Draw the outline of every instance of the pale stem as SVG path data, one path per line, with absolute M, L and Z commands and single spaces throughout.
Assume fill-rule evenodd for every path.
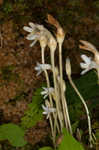
M 54 128 L 53 131 L 54 129 L 54 139 L 56 136 L 56 126 L 59 134 L 60 133 L 59 129 L 59 125 L 58 124 L 57 119 L 54 113 L 53 114 L 54 120 L 55 120 L 54 127 L 52 126 L 54 125 L 51 125 L 53 129 Z M 48 89 L 50 88 L 50 83 L 48 74 L 46 70 L 44 71 L 45 75 Z M 42 53 L 42 64 L 45 64 L 45 57 L 44 56 L 45 48 L 43 48 L 41 49 Z M 51 94 L 49 92 L 49 96 L 50 102 L 51 107 L 53 107 L 53 103 Z M 54 141 L 53 142 L 54 144 Z
M 52 118 L 53 117 L 49 116 L 49 120 L 51 128 L 52 135 L 53 139 L 53 143 L 55 147 L 55 140 L 56 134 L 53 128 L 53 125 Z
M 56 105 L 56 107 L 57 111 L 60 124 L 61 130 L 62 133 L 63 124 L 60 114 L 59 105 L 59 101 L 57 88 L 57 84 L 55 74 L 55 68 L 54 55 L 54 51 L 52 50 L 50 50 L 51 56 L 51 61 L 53 74 L 54 85 L 55 91 L 56 101 L 55 99 Z
M 50 83 L 47 71 L 45 69 L 44 71 L 45 75 L 48 89 L 50 88 Z M 44 54 L 45 50 L 45 48 L 42 48 L 42 64 L 45 64 Z M 49 92 L 50 104 L 51 102 L 51 107 L 53 107 L 53 103 L 51 94 Z
M 65 125 L 68 130 L 68 126 L 71 134 L 72 134 L 72 130 L 69 117 L 68 109 L 66 101 L 63 90 L 63 70 L 62 65 L 63 67 L 62 62 L 62 43 L 59 43 L 59 60 L 60 74 L 60 78 L 61 92 L 61 97 L 62 101 L 63 113 L 65 124 Z
M 63 74 L 62 61 L 62 45 L 63 44 L 59 43 L 59 66 L 60 70 L 59 68 L 60 72 L 60 85 L 61 89 L 60 87 L 61 91 L 61 97 L 63 110 L 63 114 L 66 127 L 68 129 L 67 121 L 66 114 L 65 108 L 66 109 L 64 104 L 63 91 L 62 80 L 63 82 Z
M 92 147 L 92 133 L 91 124 L 91 120 L 89 115 L 89 111 L 86 103 L 85 102 L 85 101 L 76 87 L 73 81 L 72 80 L 71 76 L 68 76 L 68 78 L 70 82 L 70 83 L 76 92 L 77 94 L 80 98 L 85 108 L 87 116 L 88 122 L 89 133 L 89 137 L 90 147 Z
M 70 121 L 70 117 L 69 116 L 67 103 L 65 98 L 65 94 L 64 93 L 64 98 L 65 104 L 64 102 L 65 107 L 64 105 L 66 111 L 66 115 L 68 124 L 69 130 L 72 136 L 73 132 L 72 134 L 72 129 Z

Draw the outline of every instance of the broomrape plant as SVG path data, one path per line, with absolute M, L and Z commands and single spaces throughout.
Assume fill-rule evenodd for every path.
M 65 95 L 66 89 L 66 84 L 63 78 L 62 57 L 62 45 L 65 37 L 65 33 L 63 29 L 59 23 L 55 18 L 48 14 L 48 18 L 47 22 L 56 27 L 57 30 L 56 35 L 56 40 L 54 37 L 43 25 L 41 25 L 29 22 L 29 27 L 24 25 L 23 29 L 29 33 L 26 38 L 28 40 L 34 41 L 30 44 L 30 47 L 34 46 L 34 44 L 38 41 L 39 41 L 41 48 L 41 53 L 42 63 L 37 63 L 37 65 L 35 68 L 36 72 L 37 70 L 37 75 L 40 75 L 40 73 L 44 72 L 47 84 L 47 87 L 43 87 L 43 92 L 42 90 L 41 94 L 45 100 L 45 105 L 42 105 L 43 110 L 43 114 L 46 115 L 46 119 L 49 119 L 50 126 L 51 128 L 53 143 L 56 148 L 56 137 L 57 133 L 60 134 L 62 133 L 62 129 L 65 127 L 71 135 L 73 134 L 69 115 L 67 103 Z M 99 54 L 95 47 L 93 45 L 86 41 L 80 40 L 80 42 L 85 46 L 80 45 L 81 50 L 82 49 L 91 51 L 94 55 L 94 60 L 93 60 L 85 55 L 81 55 L 81 57 L 84 62 L 80 63 L 81 68 L 84 69 L 81 73 L 81 75 L 85 74 L 87 72 L 92 69 L 96 69 L 98 73 L 98 78 L 99 76 Z M 84 99 L 79 92 L 72 80 L 71 75 L 71 67 L 70 60 L 68 57 L 66 60 L 66 72 L 70 83 L 80 98 L 85 108 L 85 109 L 87 116 L 88 121 L 89 137 L 90 146 L 92 146 L 92 137 L 91 120 L 89 115 L 89 111 Z M 50 51 L 51 65 L 46 63 L 45 62 L 45 54 L 47 45 L 49 47 Z M 57 50 L 57 46 L 58 44 L 59 54 L 59 70 L 55 65 L 55 51 Z M 51 87 L 51 85 L 49 77 L 48 70 L 52 70 L 53 80 L 53 87 Z

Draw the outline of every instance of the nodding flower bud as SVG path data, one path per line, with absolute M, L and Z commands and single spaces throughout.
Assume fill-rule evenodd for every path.
M 62 80 L 62 83 L 63 91 L 64 93 L 66 89 L 66 85 L 64 80 Z M 58 74 L 57 78 L 59 85 L 61 82 L 61 80 L 59 75 Z
M 80 41 L 83 45 L 78 46 L 82 49 L 87 50 L 93 53 L 94 55 L 94 60 L 98 65 L 99 63 L 99 53 L 95 46 L 89 42 L 88 41 L 80 40 Z
M 49 40 L 48 45 L 50 49 L 50 50 L 54 52 L 56 50 L 57 44 L 57 43 L 54 37 L 52 35 Z
M 40 44 L 41 48 L 45 48 L 47 45 L 47 41 L 48 43 L 47 38 L 47 37 L 43 35 L 41 36 L 39 42 L 40 40 Z
M 64 32 L 60 24 L 59 23 L 52 15 L 48 14 L 47 18 L 48 16 L 48 18 L 47 22 L 56 27 L 57 31 L 56 35 L 57 41 L 59 44 L 62 44 L 65 36 Z
M 66 60 L 66 72 L 68 76 L 71 76 L 71 68 L 70 59 L 68 57 Z
M 64 40 L 65 34 L 61 26 L 57 28 L 57 32 L 56 36 L 57 38 L 57 42 L 62 44 Z

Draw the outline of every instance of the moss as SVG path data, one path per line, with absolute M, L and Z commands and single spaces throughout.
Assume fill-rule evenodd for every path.
M 99 8 L 99 1 L 98 0 L 94 2 L 93 1 L 93 5 L 97 8 Z
M 3 67 L 0 69 L 2 75 L 2 79 L 8 81 L 8 82 L 11 81 L 15 81 L 16 82 L 19 77 L 18 74 L 14 73 L 13 71 L 15 68 L 15 66 L 11 65 Z
M 32 98 L 32 102 L 28 105 L 28 110 L 25 111 L 24 117 L 21 118 L 21 126 L 26 129 L 27 128 L 33 127 L 38 121 L 42 120 L 43 117 L 42 112 L 43 111 L 41 107 L 41 105 L 43 102 L 43 98 L 41 94 L 40 94 L 42 90 L 42 88 L 38 88 L 35 92 Z
M 3 6 L 3 10 L 5 14 L 8 14 L 12 12 L 13 11 L 13 7 L 11 2 L 6 1 Z
M 81 1 L 79 0 L 74 1 L 76 0 L 69 0 L 68 5 L 73 6 L 71 7 L 80 6 Z

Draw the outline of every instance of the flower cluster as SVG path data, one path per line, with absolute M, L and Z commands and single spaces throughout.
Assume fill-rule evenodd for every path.
M 44 110 L 43 114 L 48 116 L 46 118 L 47 120 L 50 116 L 50 113 L 55 113 L 57 111 L 55 110 L 57 109 L 46 106 L 42 105 L 43 110 Z
M 53 87 L 47 88 L 43 87 L 43 92 L 42 90 L 41 95 L 44 95 L 44 100 L 50 93 L 51 95 L 54 91 L 54 88 L 51 88 Z
M 30 45 L 30 47 L 34 46 L 35 43 L 39 40 L 41 36 L 40 31 L 40 30 L 44 27 L 37 24 L 35 24 L 31 22 L 29 22 L 29 26 L 31 27 L 25 26 L 23 28 L 24 30 L 28 32 L 29 32 L 29 33 L 26 38 L 28 40 L 33 40 L 33 41 Z
M 88 57 L 85 55 L 81 55 L 81 57 L 85 63 L 80 63 L 81 68 L 84 69 L 81 73 L 82 75 L 86 73 L 87 72 L 92 69 L 96 69 L 98 76 L 99 79 L 99 53 L 95 46 L 88 42 L 89 41 L 80 40 L 80 42 L 84 45 L 80 45 L 79 47 L 84 50 L 87 50 L 93 53 L 94 55 L 94 59 L 93 60 L 89 57 Z
M 61 26 L 55 18 L 50 15 L 48 15 L 48 23 L 55 26 L 57 30 L 56 36 L 56 40 L 54 37 L 43 25 L 36 24 L 29 22 L 29 27 L 25 25 L 23 29 L 29 33 L 26 37 L 27 41 L 28 40 L 34 41 L 30 44 L 30 47 L 34 46 L 34 44 L 38 41 L 40 42 L 42 58 L 42 64 L 38 63 L 35 69 L 37 71 L 37 75 L 39 75 L 44 71 L 46 79 L 47 85 L 47 87 L 43 87 L 43 92 L 42 90 L 41 94 L 45 100 L 45 105 L 42 105 L 43 110 L 43 114 L 46 115 L 46 118 L 49 119 L 50 124 L 53 138 L 53 143 L 55 144 L 56 131 L 58 131 L 58 133 L 62 132 L 63 127 L 66 127 L 68 131 L 72 134 L 72 129 L 69 116 L 67 102 L 65 97 L 66 85 L 66 84 L 63 78 L 62 57 L 62 45 L 65 37 L 65 33 Z M 80 42 L 84 45 L 79 47 L 85 50 L 88 50 L 94 53 L 94 60 L 92 60 L 92 58 L 85 55 L 81 55 L 83 62 L 80 63 L 80 65 L 83 70 L 80 75 L 84 75 L 84 74 L 92 69 L 96 69 L 99 75 L 99 54 L 95 47 L 93 45 L 86 41 L 80 40 Z M 68 57 L 66 60 L 66 72 L 71 85 L 80 98 L 85 108 L 87 116 L 88 121 L 89 135 L 89 140 L 91 144 L 92 138 L 91 123 L 89 113 L 89 111 L 85 101 L 76 87 L 71 77 L 71 67 L 70 60 Z M 44 55 L 46 46 L 50 47 L 50 51 L 51 65 L 45 63 L 45 59 Z M 55 65 L 55 59 L 54 61 L 55 56 L 55 52 L 57 45 L 58 43 L 59 55 L 59 70 Z M 53 74 L 53 87 L 50 86 L 50 82 L 48 72 L 48 70 L 51 70 Z M 48 98 L 48 100 L 45 99 Z
M 81 76 L 82 75 L 91 70 L 92 69 L 97 69 L 97 67 L 99 67 L 95 62 L 96 61 L 92 61 L 91 57 L 87 57 L 86 55 L 81 55 L 81 59 L 82 58 L 84 62 L 81 62 L 80 65 L 82 69 L 85 69 L 81 72 Z
M 54 47 L 55 47 L 54 49 L 56 49 L 56 43 L 56 42 L 53 36 L 43 25 L 35 24 L 31 22 L 29 22 L 29 26 L 31 27 L 25 26 L 23 28 L 24 30 L 28 32 L 29 32 L 29 33 L 26 38 L 28 40 L 33 40 L 33 41 L 30 45 L 30 47 L 34 46 L 34 45 L 38 40 L 40 42 L 41 48 L 47 46 L 48 44 L 49 48 Z
M 46 70 L 50 70 L 51 69 L 51 65 L 47 64 L 41 64 L 37 62 L 37 67 L 36 65 L 35 69 L 37 72 L 37 76 L 41 74 L 42 72 Z

